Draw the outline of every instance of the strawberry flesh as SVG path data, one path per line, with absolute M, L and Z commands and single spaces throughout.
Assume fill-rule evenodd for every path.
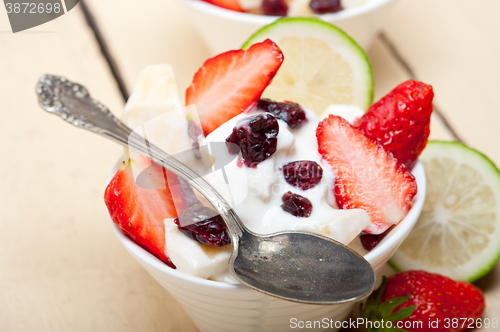
M 430 122 L 432 110 L 433 91 L 432 86 L 419 82 L 410 80 L 401 84 L 380 100 L 371 106 L 368 110 L 358 122 L 357 127 L 368 137 L 380 143 L 398 159 L 402 163 L 411 170 L 416 162 L 418 157 L 425 147 L 427 143 L 430 132 Z
M 166 188 L 164 189 L 147 189 L 137 185 L 133 175 L 130 160 L 119 169 L 106 188 L 104 198 L 110 217 L 123 233 L 130 237 L 133 241 L 171 267 L 176 268 L 165 253 L 165 233 L 164 218 L 176 218 L 177 215 L 172 196 L 167 184 L 164 169 L 160 166 L 153 163 L 145 157 L 142 161 L 152 164 L 148 167 L 149 176 L 148 180 L 151 184 L 150 188 Z
M 268 39 L 262 42 L 254 44 L 247 50 L 235 50 L 223 53 L 207 60 L 194 76 L 192 84 L 186 91 L 186 105 L 195 105 L 197 110 L 204 133 L 207 135 L 221 125 L 240 113 L 250 110 L 258 101 L 262 93 L 275 75 L 283 61 L 283 54 L 275 43 Z
M 341 117 L 331 115 L 319 124 L 316 132 L 318 143 L 318 151 L 335 172 L 336 176 L 334 188 L 334 193 L 339 207 L 343 209 L 352 209 L 357 208 L 365 210 L 371 218 L 371 223 L 364 231 L 371 234 L 381 234 L 394 224 L 398 224 L 406 215 L 411 207 L 413 198 L 417 192 L 417 186 L 414 176 L 387 151 L 379 144 L 368 138 Z

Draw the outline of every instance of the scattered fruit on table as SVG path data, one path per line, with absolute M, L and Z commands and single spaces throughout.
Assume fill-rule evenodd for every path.
M 264 91 L 263 97 L 278 101 L 292 101 L 320 115 L 329 105 L 336 104 L 358 105 L 365 111 L 371 103 L 373 96 L 373 77 L 370 63 L 363 50 L 346 34 L 338 28 L 319 19 L 311 18 L 283 18 L 257 31 L 242 47 L 247 50 L 253 44 L 269 38 L 277 44 L 283 52 L 285 59 L 281 68 L 271 83 Z
M 412 205 L 412 200 L 418 191 L 414 176 L 387 151 L 378 143 L 368 138 L 360 131 L 352 126 L 344 119 L 337 116 L 331 115 L 319 124 L 317 131 L 318 151 L 326 162 L 332 167 L 336 174 L 334 189 L 335 197 L 340 208 L 347 209 L 359 208 L 365 210 L 371 218 L 371 224 L 363 231 L 372 234 L 381 234 L 390 227 L 399 223 L 406 215 Z
M 280 67 L 283 61 L 283 54 L 275 43 L 267 39 L 253 45 L 247 50 L 236 50 L 223 53 L 207 60 L 194 76 L 192 84 L 186 91 L 186 105 L 195 105 L 199 116 L 204 133 L 207 135 L 219 126 L 239 114 L 252 108 L 259 100 L 263 91 L 268 85 Z
M 389 151 L 393 153 L 394 157 L 411 170 L 416 162 L 418 157 L 425 147 L 430 133 L 430 122 L 432 110 L 433 92 L 432 86 L 419 82 L 409 80 L 399 85 L 379 101 L 370 106 L 368 110 L 358 122 L 357 127 L 368 137 L 380 143 Z
M 447 276 L 457 280 L 474 281 L 489 272 L 496 264 L 500 256 L 500 171 L 485 155 L 458 142 L 448 142 L 430 141 L 420 157 L 426 173 L 427 192 L 423 210 L 414 228 L 392 258 L 391 263 L 397 270 L 408 270 L 421 269 Z
M 364 307 L 361 305 L 361 316 L 373 322 L 378 322 L 379 326 L 382 320 L 386 323 L 391 322 L 393 328 L 387 329 L 368 328 L 369 332 L 396 331 L 425 332 L 460 332 L 466 330 L 470 326 L 475 327 L 477 318 L 481 317 L 485 308 L 485 302 L 483 294 L 478 288 L 464 281 L 455 281 L 451 279 L 437 274 L 433 274 L 423 271 L 404 271 L 384 279 L 380 288 L 372 293 Z M 366 327 L 371 326 L 367 322 Z

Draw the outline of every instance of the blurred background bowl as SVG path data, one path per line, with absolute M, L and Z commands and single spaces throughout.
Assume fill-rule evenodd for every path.
M 277 20 L 279 16 L 269 16 L 237 12 L 216 6 L 201 0 L 176 0 L 183 4 L 186 16 L 190 19 L 206 43 L 213 55 L 234 49 L 239 49 L 248 38 L 259 29 Z M 326 22 L 336 25 L 345 31 L 365 49 L 369 46 L 382 27 L 396 0 L 370 0 L 364 4 L 334 13 L 317 16 Z
M 270 332 L 289 331 L 293 323 L 292 319 L 299 321 L 342 321 L 347 318 L 356 302 L 336 305 L 316 305 L 296 303 L 272 297 L 239 284 L 231 284 L 208 280 L 188 275 L 171 268 L 133 242 L 130 238 L 123 234 L 110 218 L 110 222 L 114 232 L 126 249 L 144 268 L 148 273 L 176 299 L 193 321 L 199 330 L 203 332 L 241 332 L 266 331 Z M 414 199 L 412 207 L 407 216 L 370 252 L 364 255 L 365 259 L 370 263 L 376 272 L 380 271 L 408 235 L 414 226 L 421 212 L 425 198 L 426 186 L 425 173 L 422 165 L 418 162 L 412 172 L 417 180 L 418 192 Z M 110 176 L 113 176 L 121 164 L 120 159 Z M 334 326 L 328 331 L 336 331 L 340 329 Z

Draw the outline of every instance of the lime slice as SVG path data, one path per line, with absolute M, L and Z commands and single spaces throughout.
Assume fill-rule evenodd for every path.
M 428 143 L 420 158 L 426 172 L 427 190 L 425 203 L 421 214 L 413 230 L 391 259 L 391 264 L 398 270 L 423 270 L 444 275 L 457 280 L 473 281 L 489 272 L 497 262 L 500 256 L 500 171 L 486 156 L 460 143 L 432 141 Z
M 373 100 L 373 80 L 370 62 L 362 49 L 344 32 L 338 28 L 321 20 L 313 18 L 282 18 L 256 32 L 242 47 L 246 49 L 256 42 L 260 42 L 268 38 L 274 41 L 281 49 L 284 55 L 284 62 L 274 79 L 264 92 L 263 97 L 278 101 L 291 101 L 296 102 L 320 115 L 327 106 L 334 104 L 356 105 L 366 110 Z

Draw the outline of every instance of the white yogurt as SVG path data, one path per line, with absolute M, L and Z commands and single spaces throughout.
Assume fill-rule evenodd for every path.
M 318 149 L 316 137 L 316 130 L 319 120 L 315 114 L 306 109 L 307 122 L 299 128 L 292 131 L 284 121 L 278 120 L 279 126 L 277 149 L 273 155 L 255 168 L 249 168 L 236 158 L 224 167 L 228 184 L 224 180 L 222 169 L 203 177 L 216 188 L 232 206 L 244 224 L 255 233 L 266 234 L 289 230 L 307 231 L 327 236 L 347 245 L 371 222 L 369 216 L 361 209 L 342 210 L 337 208 L 333 194 L 334 174 L 330 167 L 322 162 Z M 231 250 L 231 245 L 220 248 L 207 247 L 191 240 L 179 231 L 172 222 L 166 221 L 166 252 L 179 271 L 204 278 L 228 282 L 235 282 L 226 269 Z M 320 182 L 314 187 L 305 191 L 290 185 L 285 180 L 281 168 L 291 161 L 308 160 L 317 162 L 323 169 L 323 176 Z M 308 218 L 295 217 L 281 208 L 283 194 L 288 191 L 305 197 L 311 201 L 313 207 L 311 214 Z M 241 114 L 222 125 L 205 138 L 207 142 L 224 142 L 238 122 L 248 117 L 261 113 L 255 110 L 247 114 Z M 339 113 L 353 121 L 359 115 L 358 110 L 343 107 Z M 230 156 L 227 150 L 216 155 L 225 160 Z

